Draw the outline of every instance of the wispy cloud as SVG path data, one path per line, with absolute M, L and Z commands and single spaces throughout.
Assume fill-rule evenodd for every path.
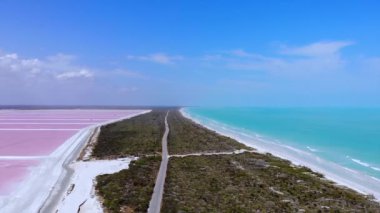
M 261 57 L 260 55 L 252 53 L 250 53 L 242 49 L 236 49 L 234 50 L 233 50 L 226 52 L 234 56 L 241 57 Z
M 173 64 L 176 62 L 184 59 L 182 56 L 174 55 L 173 56 L 165 54 L 166 53 L 156 53 L 154 54 L 144 55 L 140 56 L 132 55 L 128 55 L 127 58 L 129 60 L 144 61 L 162 64 Z
M 55 78 L 59 79 L 64 80 L 76 78 L 92 78 L 94 75 L 94 73 L 86 69 L 81 69 L 83 70 L 68 72 L 61 73 L 55 76 L 57 77 Z
M 216 54 L 215 56 L 211 55 L 208 55 L 202 58 L 211 63 L 216 61 L 218 62 L 217 66 L 224 66 L 224 68 L 239 70 L 244 70 L 261 71 L 282 74 L 303 75 L 303 73 L 308 74 L 318 72 L 327 72 L 340 69 L 345 64 L 345 60 L 341 56 L 341 50 L 345 47 L 347 47 L 353 44 L 352 42 L 342 41 L 334 41 L 330 42 L 317 42 L 301 46 L 292 47 L 284 46 L 280 48 L 275 52 L 269 56 L 258 53 L 248 52 L 242 49 L 237 49 Z
M 284 46 L 279 52 L 279 53 L 287 55 L 299 56 L 320 57 L 328 57 L 337 54 L 341 51 L 342 48 L 350 46 L 354 44 L 353 42 L 349 41 L 321 41 L 323 42 L 318 42 L 298 47 L 290 47 Z

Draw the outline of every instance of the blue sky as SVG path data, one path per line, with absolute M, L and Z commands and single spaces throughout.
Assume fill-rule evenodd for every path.
M 59 104 L 144 105 L 208 105 L 243 106 L 380 106 L 380 17 L 378 1 L 192 1 L 98 1 L 94 0 L 72 1 L 38 1 L 1 0 L 0 8 L 0 104 Z

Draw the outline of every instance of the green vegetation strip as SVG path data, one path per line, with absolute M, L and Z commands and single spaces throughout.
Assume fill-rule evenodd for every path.
M 314 173 L 309 169 L 304 167 L 294 167 L 287 161 L 268 155 L 253 153 L 245 153 L 233 155 L 193 156 L 183 157 L 170 157 L 161 212 L 167 213 L 172 212 L 256 212 L 256 210 L 267 212 L 295 212 L 299 211 L 314 212 L 318 210 L 338 212 L 379 212 L 380 208 L 379 204 L 351 190 L 335 186 L 329 181 L 322 179 L 320 174 Z
M 246 149 L 250 150 L 250 148 L 240 143 L 235 140 L 225 136 L 220 135 L 203 127 L 184 117 L 183 117 L 179 111 L 171 111 L 168 117 L 168 121 L 170 129 L 168 140 L 168 146 L 169 154 L 185 154 L 201 152 L 215 152 L 232 151 L 240 149 Z
M 93 150 L 93 156 L 97 158 L 111 158 L 127 156 L 139 156 L 161 152 L 161 140 L 165 128 L 164 123 L 164 119 L 167 111 L 163 110 L 154 110 L 152 112 L 107 125 L 102 127 L 98 139 L 98 141 Z
M 149 206 L 149 202 L 153 191 L 155 181 L 158 171 L 160 165 L 161 157 L 144 157 L 130 163 L 129 169 L 123 170 L 117 173 L 98 176 L 96 188 L 99 194 L 103 199 L 103 205 L 107 212 L 146 212 Z

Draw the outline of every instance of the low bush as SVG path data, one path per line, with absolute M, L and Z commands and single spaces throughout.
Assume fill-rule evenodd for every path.
M 168 121 L 170 129 L 168 140 L 168 149 L 170 154 L 185 154 L 199 152 L 211 152 L 234 151 L 240 149 L 252 149 L 244 145 L 231 138 L 221 135 L 213 131 L 207 129 L 182 116 L 180 112 L 176 110 L 177 111 L 171 111 L 168 117 Z
M 93 156 L 97 158 L 111 158 L 127 156 L 140 156 L 148 154 L 154 154 L 161 151 L 161 141 L 165 127 L 164 124 L 164 119 L 166 114 L 166 110 L 153 110 L 152 112 L 114 123 L 102 127 L 96 144 L 93 151 Z
M 106 212 L 146 212 L 149 206 L 149 202 L 152 194 L 156 177 L 159 169 L 161 158 L 159 157 L 142 157 L 136 161 L 132 161 L 130 164 L 129 169 L 123 170 L 117 173 L 101 175 L 97 177 L 96 189 L 103 200 L 103 205 L 106 209 Z

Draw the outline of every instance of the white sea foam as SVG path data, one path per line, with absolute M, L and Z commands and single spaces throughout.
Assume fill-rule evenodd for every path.
M 306 166 L 317 172 L 324 174 L 326 178 L 331 180 L 337 183 L 348 187 L 365 194 L 372 194 L 376 199 L 380 200 L 380 181 L 377 179 L 358 171 L 353 171 L 335 163 L 320 158 L 312 153 L 279 143 L 264 137 L 258 137 L 253 133 L 252 133 L 214 121 L 210 121 L 211 119 L 189 114 L 183 109 L 181 109 L 181 113 L 186 117 L 212 130 L 235 139 L 245 144 L 254 148 L 263 153 L 270 153 L 274 155 L 291 161 L 293 164 Z
M 314 148 L 312 148 L 309 146 L 306 147 L 306 148 L 311 151 L 314 152 L 318 152 L 318 150 Z
M 371 166 L 367 163 L 357 159 L 351 158 L 352 161 L 356 163 L 365 167 L 369 167 Z
M 360 165 L 371 169 L 376 171 L 380 171 L 380 168 L 373 166 L 370 164 L 366 162 L 364 162 L 358 159 L 350 158 L 352 161 Z
M 349 171 L 353 173 L 358 173 L 358 171 L 351 169 L 350 169 L 346 167 L 342 167 L 348 171 Z

